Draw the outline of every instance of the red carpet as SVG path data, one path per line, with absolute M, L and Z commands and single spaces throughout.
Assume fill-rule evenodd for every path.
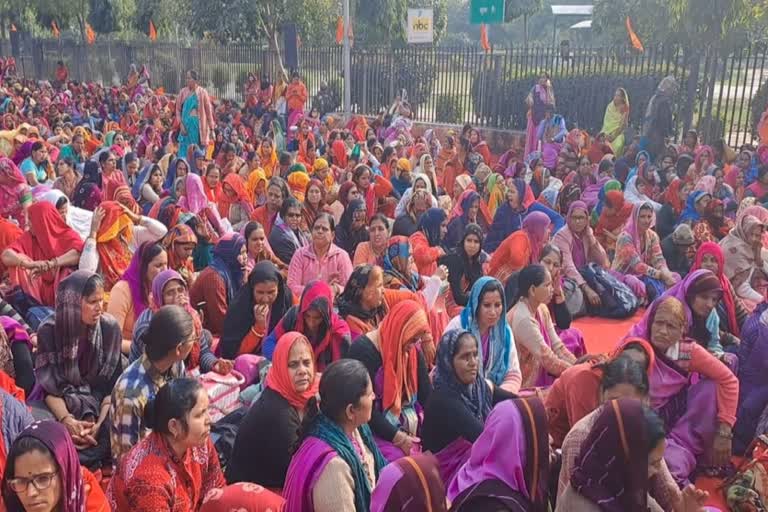
M 575 320 L 572 325 L 583 333 L 588 353 L 604 353 L 611 352 L 617 344 L 643 316 L 645 310 L 640 310 L 632 317 L 627 319 L 619 320 L 586 317 Z M 719 479 L 702 477 L 696 480 L 697 487 L 710 493 L 710 497 L 706 505 L 719 508 L 724 512 L 728 511 L 722 491 L 718 489 L 722 481 Z

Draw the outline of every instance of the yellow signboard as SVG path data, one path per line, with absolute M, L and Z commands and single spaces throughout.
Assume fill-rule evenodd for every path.
M 408 43 L 427 43 L 431 44 L 433 42 L 434 28 L 434 16 L 433 9 L 421 8 L 409 8 L 407 16 L 407 39 Z

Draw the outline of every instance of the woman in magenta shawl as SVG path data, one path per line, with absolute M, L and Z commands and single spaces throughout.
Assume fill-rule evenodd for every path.
M 538 398 L 507 400 L 496 406 L 488 418 L 483 432 L 473 445 L 469 459 L 461 468 L 447 487 L 447 497 L 452 503 L 452 510 L 459 512 L 469 512 L 477 510 L 507 510 L 517 512 L 538 512 L 548 510 L 549 450 L 546 410 Z
M 342 510 L 349 512 L 368 512 L 371 504 L 371 491 L 376 485 L 380 471 L 387 463 L 378 448 L 367 424 L 370 419 L 374 399 L 373 386 L 364 365 L 357 360 L 343 359 L 329 365 L 321 377 L 319 388 L 320 406 L 318 411 L 315 404 L 308 406 L 299 448 L 294 455 L 288 469 L 283 493 L 287 511 L 316 512 L 335 512 Z M 349 481 L 351 476 L 352 486 L 338 484 Z
M 629 336 L 636 336 L 649 340 L 654 349 L 656 361 L 650 376 L 650 405 L 664 420 L 667 432 L 667 446 L 665 452 L 665 459 L 672 475 L 681 487 L 688 484 L 691 476 L 698 466 L 718 470 L 730 463 L 731 451 L 731 431 L 735 423 L 739 388 L 739 383 L 732 371 L 695 341 L 688 337 L 690 317 L 684 303 L 674 296 L 665 296 L 653 302 L 642 320 L 630 331 Z
M 555 103 L 554 91 L 548 73 L 544 72 L 539 78 L 537 83 L 532 89 L 526 99 L 528 107 L 526 138 L 525 148 L 523 157 L 525 158 L 530 153 L 538 149 L 538 142 L 539 138 L 537 137 L 539 126 L 545 116 L 545 111 L 548 106 L 554 111 Z

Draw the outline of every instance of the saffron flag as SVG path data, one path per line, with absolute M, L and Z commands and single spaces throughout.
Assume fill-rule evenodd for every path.
M 60 38 L 60 30 L 55 20 L 51 21 L 51 28 L 53 36 L 58 39 Z
M 626 18 L 626 27 L 632 46 L 639 51 L 642 52 L 644 51 L 644 47 L 641 41 L 638 36 L 633 29 L 631 21 L 629 15 Z
M 480 29 L 480 42 L 481 46 L 485 52 L 490 52 L 491 48 L 489 41 L 488 35 L 487 24 L 481 24 Z
M 153 42 L 157 40 L 157 31 L 152 20 L 150 18 L 149 23 L 149 29 L 148 33 L 149 39 Z
M 95 42 L 96 38 L 96 34 L 92 27 L 91 28 L 90 24 L 86 22 L 85 25 L 86 35 L 86 39 L 89 45 L 93 45 Z
M 343 42 L 344 26 L 343 16 L 339 16 L 337 20 L 336 31 L 336 40 L 337 44 L 342 44 Z

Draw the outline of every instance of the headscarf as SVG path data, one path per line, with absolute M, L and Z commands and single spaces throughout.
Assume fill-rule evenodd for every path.
M 633 206 L 632 215 L 628 220 L 624 230 L 624 233 L 628 234 L 637 254 L 642 255 L 644 251 L 643 242 L 640 236 L 638 225 L 639 214 L 642 209 L 649 209 L 652 213 L 652 218 L 650 226 L 647 228 L 650 230 L 655 226 L 656 216 L 651 203 L 637 203 Z
M 81 181 L 75 191 L 72 202 L 73 205 L 93 212 L 101 203 L 103 199 L 103 195 L 99 186 L 95 183 Z
M 104 212 L 104 218 L 99 227 L 96 238 L 96 249 L 99 255 L 100 269 L 105 281 L 105 288 L 110 289 L 124 274 L 131 262 L 131 253 L 128 246 L 133 237 L 133 223 L 128 215 L 124 211 L 117 202 L 107 201 L 100 205 Z
M 181 157 L 177 157 L 170 162 L 166 176 L 165 181 L 163 185 L 164 190 L 172 190 L 176 182 L 176 173 L 179 162 L 182 162 L 186 164 L 188 170 L 188 174 L 194 174 L 191 169 L 191 167 L 185 158 Z
M 716 178 L 710 175 L 706 175 L 701 177 L 697 182 L 694 188 L 694 192 L 703 191 L 710 195 L 714 194 L 716 183 Z
M 447 512 L 447 508 L 445 496 L 445 487 L 440 474 L 438 460 L 432 454 L 418 454 L 399 459 L 387 465 L 381 472 L 371 497 L 370 512 Z
M 462 328 L 472 333 L 478 341 L 478 348 L 486 376 L 496 385 L 500 385 L 509 369 L 509 358 L 511 350 L 512 338 L 511 330 L 507 323 L 506 315 L 502 314 L 496 324 L 490 328 L 488 342 L 489 354 L 483 354 L 483 344 L 478 322 L 477 315 L 484 289 L 489 284 L 488 290 L 499 290 L 503 305 L 502 311 L 507 311 L 506 302 L 503 290 L 503 286 L 497 279 L 487 276 L 483 276 L 476 281 L 471 289 L 469 299 L 466 306 L 461 312 L 460 319 Z
M 382 266 L 384 270 L 384 281 L 385 287 L 394 289 L 405 288 L 411 291 L 418 291 L 420 282 L 419 275 L 410 269 L 411 253 L 411 249 L 408 237 L 402 236 L 394 236 L 389 239 L 383 258 Z
M 429 336 L 430 328 L 427 314 L 417 301 L 405 300 L 396 304 L 385 316 L 379 327 L 379 348 L 382 360 L 383 383 L 382 410 L 391 412 L 396 418 L 400 416 L 402 404 L 408 402 L 417 393 L 418 381 L 417 375 L 418 365 L 418 350 L 414 347 L 409 347 L 408 352 L 404 351 L 406 344 L 418 336 Z
M 227 303 L 230 304 L 234 297 L 241 288 L 243 283 L 244 271 L 242 267 L 237 260 L 240 254 L 242 248 L 246 242 L 242 235 L 238 233 L 229 233 L 220 238 L 213 251 L 213 258 L 210 265 L 220 276 L 223 280 L 226 288 L 227 296 Z
M 461 195 L 457 201 L 451 212 L 449 219 L 452 220 L 455 218 L 459 217 L 466 223 L 470 222 L 469 217 L 468 217 L 470 208 L 475 201 L 480 201 L 480 196 L 474 189 L 466 189 Z M 478 212 L 478 218 L 480 215 L 479 210 Z
M 296 164 L 291 168 L 298 166 L 303 170 L 290 171 L 286 179 L 289 188 L 293 196 L 299 201 L 303 203 L 306 199 L 304 194 L 307 186 L 310 181 L 309 175 L 304 170 L 303 172 L 304 166 L 301 164 Z
M 453 329 L 444 333 L 438 345 L 436 363 L 433 386 L 435 390 L 443 389 L 460 398 L 461 402 L 475 418 L 484 423 L 492 408 L 492 393 L 486 381 L 483 365 L 479 365 L 478 371 L 475 382 L 467 385 L 459 381 L 454 370 L 453 361 L 459 347 L 459 341 L 463 335 L 472 335 L 469 331 L 462 329 Z M 478 346 L 478 351 L 480 341 L 473 337 Z
M 419 220 L 418 226 L 418 230 L 424 233 L 426 237 L 430 247 L 436 247 L 440 245 L 441 239 L 441 225 L 446 220 L 447 216 L 444 210 L 440 208 L 430 208 L 423 214 Z
M 707 241 L 701 244 L 696 254 L 692 271 L 698 270 L 702 268 L 703 256 L 710 255 L 716 259 L 718 266 L 718 271 L 716 275 L 719 280 L 722 291 L 723 291 L 722 300 L 725 312 L 728 319 L 728 328 L 735 336 L 739 336 L 740 329 L 736 314 L 735 299 L 731 292 L 732 288 L 727 278 L 724 273 L 725 260 L 722 248 L 716 243 Z
M 698 318 L 690 305 L 695 295 L 710 292 L 717 292 L 721 294 L 723 290 L 720 284 L 720 280 L 709 270 L 700 269 L 691 272 L 683 279 L 670 288 L 664 293 L 665 297 L 675 297 L 683 304 L 687 321 L 686 325 L 690 336 L 706 347 L 713 333 L 714 327 L 711 323 L 711 319 L 717 319 L 717 314 L 713 311 L 705 318 Z
M 549 233 L 551 222 L 550 218 L 544 212 L 534 211 L 526 215 L 522 223 L 522 228 L 528 236 L 531 248 L 531 254 L 535 256 L 539 254 L 549 238 Z M 581 203 L 585 210 L 587 206 Z
M 642 402 L 631 399 L 611 400 L 603 406 L 589 434 L 582 445 L 569 483 L 577 493 L 598 506 L 602 512 L 622 512 L 632 510 L 647 510 L 648 482 L 648 434 L 645 429 L 645 422 Z
M 337 139 L 332 143 L 330 152 L 333 158 L 334 165 L 343 169 L 347 168 L 348 161 L 347 152 L 347 148 L 345 143 L 342 139 Z
M 357 199 L 350 202 L 347 206 L 336 228 L 335 240 L 335 244 L 347 252 L 352 258 L 359 243 L 369 240 L 369 234 L 366 226 L 364 225 L 358 230 L 352 230 L 353 218 L 355 212 L 367 209 L 364 200 Z
M 691 192 L 688 197 L 686 202 L 686 206 L 680 217 L 679 222 L 694 222 L 700 220 L 701 216 L 696 209 L 696 203 L 704 197 L 712 195 L 702 190 Z
M 604 231 L 608 231 L 612 232 L 626 225 L 633 212 L 633 206 L 630 202 L 625 202 L 624 195 L 621 190 L 612 190 L 606 193 L 606 204 L 610 204 L 614 211 L 611 215 L 607 211 L 603 210 L 598 220 L 595 231 L 598 234 Z
M 279 339 L 287 332 L 292 331 L 305 332 L 304 315 L 311 310 L 319 313 L 322 318 L 322 323 L 318 340 L 309 340 L 315 359 L 315 366 L 318 371 L 322 371 L 328 364 L 341 358 L 344 350 L 351 342 L 351 334 L 348 324 L 336 314 L 333 308 L 333 291 L 326 282 L 317 280 L 308 283 L 303 292 L 298 306 L 290 307 L 274 328 L 273 335 Z
M 326 204 L 326 189 L 322 182 L 316 178 L 313 178 L 308 181 L 304 193 L 305 200 L 310 188 L 314 186 L 319 189 L 321 198 L 317 209 L 312 206 L 307 200 L 303 201 L 302 208 L 302 213 L 303 219 L 307 227 L 311 228 L 318 215 L 324 211 L 324 207 Z
M 196 174 L 191 172 L 184 178 L 185 188 L 184 196 L 180 198 L 178 202 L 179 206 L 196 215 L 200 214 L 204 209 L 208 207 L 208 201 L 201 178 Z
M 285 499 L 279 495 L 257 484 L 249 482 L 240 482 L 221 488 L 211 489 L 204 498 L 200 512 L 230 512 L 235 510 L 239 512 L 279 512 L 284 511 Z
M 294 384 L 289 373 L 288 363 L 291 350 L 296 343 L 305 343 L 311 350 L 311 345 L 305 336 L 299 332 L 292 331 L 282 334 L 278 339 L 276 348 L 273 354 L 272 364 L 267 373 L 265 386 L 275 391 L 287 401 L 291 406 L 300 411 L 305 410 L 308 401 L 318 394 L 320 377 L 315 367 L 313 365 L 313 373 L 310 377 L 310 386 L 305 390 L 301 392 L 296 391 Z
M 246 189 L 246 184 L 242 177 L 236 173 L 230 173 L 224 179 L 222 183 L 222 191 L 218 201 L 220 215 L 229 216 L 231 205 L 238 204 L 244 209 L 247 216 L 251 219 L 254 209 L 251 202 L 251 196 Z M 224 185 L 231 187 L 235 194 L 234 199 L 230 199 L 223 190 Z
M 615 179 L 611 179 L 605 183 L 598 193 L 598 200 L 596 205 L 592 214 L 592 219 L 593 223 L 597 223 L 603 211 L 606 201 L 608 193 L 612 191 L 621 191 L 622 187 L 621 183 Z M 623 192 L 621 195 L 622 204 L 623 206 Z
M 674 178 L 669 184 L 662 197 L 663 202 L 671 206 L 675 215 L 680 216 L 683 210 L 683 202 L 680 196 L 681 189 L 685 183 L 681 178 Z
M 747 214 L 738 219 L 734 228 L 720 243 L 725 256 L 724 274 L 731 280 L 738 274 L 752 268 L 756 268 L 762 265 L 759 252 L 749 243 L 749 233 L 757 226 L 764 226 L 764 223 L 755 216 Z
M 168 255 L 168 265 L 170 269 L 177 270 L 183 268 L 190 270 L 191 264 L 190 260 L 182 261 L 179 260 L 175 250 L 175 244 L 198 243 L 197 237 L 193 231 L 188 225 L 180 223 L 172 227 L 168 232 L 164 239 L 163 244 L 167 251 Z M 195 273 L 193 267 L 191 272 Z
M 461 507 L 461 502 L 456 499 L 471 488 L 479 485 L 488 480 L 497 480 L 526 499 L 530 505 L 522 507 L 518 502 L 516 508 L 509 509 L 519 512 L 531 510 L 542 511 L 547 509 L 547 495 L 549 468 L 549 446 L 546 409 L 539 398 L 520 398 L 501 402 L 496 406 L 488 417 L 483 432 L 473 444 L 469 458 L 450 483 L 447 490 L 447 496 L 453 503 L 453 507 Z
M 114 189 L 111 199 L 125 206 L 135 214 L 140 215 L 142 211 L 142 209 L 132 195 L 131 190 L 127 185 L 121 185 Z
M 44 321 L 38 331 L 39 346 L 35 359 L 37 382 L 46 393 L 63 397 L 69 411 L 80 417 L 90 414 L 98 415 L 100 404 L 89 384 L 109 381 L 121 363 L 121 339 L 116 321 L 112 317 L 102 315 L 93 327 L 85 325 L 82 320 L 82 304 L 87 281 L 97 274 L 84 270 L 77 270 L 59 283 L 56 292 L 55 313 Z
M 268 179 L 265 172 L 262 168 L 258 168 L 251 171 L 246 182 L 246 191 L 248 194 L 251 203 L 258 206 L 261 206 L 260 199 L 256 194 L 260 184 L 263 182 L 266 190 L 268 183 Z M 222 187 L 220 183 L 219 188 Z
M 148 307 L 149 303 L 150 290 L 145 285 L 145 276 L 141 275 L 141 262 L 144 252 L 157 242 L 144 242 L 133 255 L 129 265 L 122 277 L 122 279 L 128 283 L 133 301 L 134 313 L 136 319 Z
M 61 483 L 61 498 L 57 508 L 62 512 L 81 512 L 86 510 L 87 495 L 82 475 L 82 469 L 80 464 L 77 450 L 68 431 L 62 424 L 55 421 L 47 420 L 33 423 L 23 430 L 13 442 L 18 443 L 27 438 L 32 438 L 43 444 L 49 451 L 57 467 L 57 477 Z M 9 512 L 21 512 L 25 510 L 17 494 L 10 489 L 8 481 L 16 476 L 6 471 L 3 478 L 2 493 L 5 506 Z
M 293 296 L 283 276 L 272 261 L 264 260 L 257 263 L 250 272 L 246 286 L 240 288 L 233 300 L 228 301 L 229 305 L 220 341 L 221 353 L 222 357 L 233 359 L 239 354 L 242 341 L 252 327 L 254 320 L 253 307 L 254 309 L 253 289 L 256 284 L 267 282 L 276 282 L 278 287 L 278 294 L 270 310 L 267 332 L 272 332 L 280 320 L 293 305 Z

